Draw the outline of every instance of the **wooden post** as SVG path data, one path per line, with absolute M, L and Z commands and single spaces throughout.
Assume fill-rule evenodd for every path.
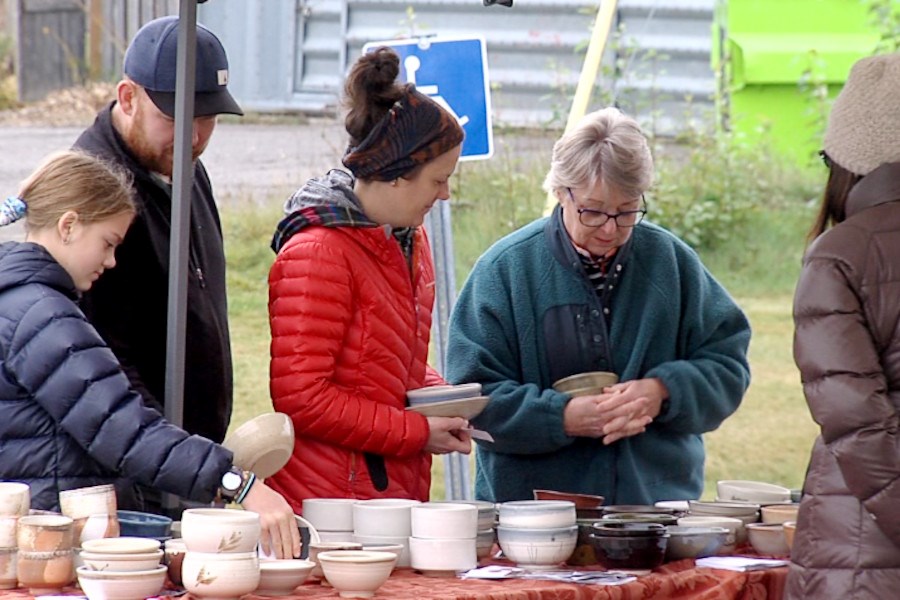
M 86 10 L 88 11 L 88 44 L 89 44 L 87 56 L 88 64 L 88 73 L 91 81 L 99 81 L 102 74 L 103 0 L 86 0 L 87 4 Z

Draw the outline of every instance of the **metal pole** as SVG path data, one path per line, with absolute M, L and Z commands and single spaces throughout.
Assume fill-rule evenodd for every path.
M 442 375 L 446 371 L 447 359 L 446 353 L 450 312 L 456 299 L 455 278 L 455 265 L 453 249 L 450 206 L 449 202 L 440 202 L 427 214 L 426 223 L 435 264 L 436 282 L 436 296 L 434 318 L 432 328 L 437 368 Z M 457 453 L 444 455 L 445 496 L 449 500 L 472 499 L 470 481 L 468 456 Z
M 193 167 L 192 152 L 196 51 L 196 0 L 180 0 L 176 73 L 175 131 L 168 292 L 165 395 L 165 416 L 168 421 L 179 426 L 183 424 L 183 404 L 185 341 L 191 193 Z M 162 506 L 168 510 L 176 507 L 176 496 L 166 493 L 162 495 Z

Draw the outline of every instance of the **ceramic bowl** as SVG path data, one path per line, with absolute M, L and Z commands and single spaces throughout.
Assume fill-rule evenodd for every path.
M 172 519 L 166 516 L 143 512 L 122 510 L 118 510 L 116 514 L 118 519 L 121 536 L 157 538 L 165 538 L 170 536 L 171 531 Z
M 676 509 L 651 505 L 641 505 L 611 505 L 603 507 L 604 514 L 627 513 L 638 513 L 661 514 L 673 514 Z
M 396 557 L 393 553 L 385 552 L 373 552 L 358 550 L 334 551 L 323 552 L 318 555 L 318 559 L 321 565 L 326 579 L 335 589 L 341 597 L 350 598 L 366 598 L 374 596 L 376 590 L 387 581 L 394 567 Z
M 571 393 L 575 390 L 590 388 L 602 390 L 602 388 L 613 385 L 618 382 L 618 377 L 615 373 L 599 371 L 576 374 L 559 380 L 553 383 L 553 389 L 559 392 L 567 393 Z
M 769 483 L 745 480 L 719 480 L 717 484 L 718 498 L 724 501 L 748 502 L 762 504 L 789 503 L 791 498 L 791 489 Z
M 399 560 L 404 553 L 409 554 L 408 544 L 375 544 L 364 544 L 361 549 L 365 551 L 384 552 L 392 552 L 397 556 L 398 560 L 394 567 L 400 567 Z M 408 562 L 405 566 L 409 566 Z
M 760 505 L 753 503 L 745 503 L 718 501 L 693 501 L 689 501 L 690 510 L 690 514 L 695 515 L 725 516 L 738 518 L 745 517 L 752 517 L 757 518 Z
M 352 505 L 353 512 L 354 534 L 364 536 L 411 536 L 411 506 L 422 504 L 417 500 L 386 498 L 360 501 Z
M 321 540 L 322 541 L 310 543 L 308 559 L 315 564 L 309 576 L 317 580 L 322 579 L 324 575 L 318 560 L 318 555 L 323 552 L 334 551 L 362 550 L 363 544 L 359 542 L 354 542 L 350 541 L 344 542 L 336 542 Z M 409 538 L 401 538 L 405 541 Z
M 115 489 L 112 484 L 99 485 L 68 490 L 60 491 L 59 497 L 61 513 L 74 519 L 79 519 L 99 514 L 110 515 L 115 515 L 117 507 Z
M 499 526 L 504 528 L 519 527 L 529 529 L 542 528 L 559 529 L 557 528 L 575 527 L 577 518 L 574 502 L 552 500 L 546 501 L 528 500 L 504 502 L 499 505 Z
M 138 600 L 158 595 L 165 583 L 166 567 L 162 566 L 140 571 L 99 571 L 83 566 L 76 569 L 79 585 L 89 600 Z
M 522 568 L 537 569 L 552 569 L 570 558 L 574 551 L 577 543 L 578 525 L 554 528 L 533 529 L 514 527 L 507 527 L 500 525 L 497 530 L 498 542 L 505 556 Z
M 84 542 L 82 546 L 82 550 L 88 552 L 108 554 L 129 554 L 152 553 L 158 551 L 161 546 L 161 542 L 157 539 L 137 537 L 116 537 L 112 538 L 103 538 Z
M 735 551 L 738 544 L 739 537 L 746 534 L 745 524 L 739 519 L 729 517 L 707 516 L 686 516 L 678 519 L 678 526 L 695 527 L 721 527 L 729 530 L 729 534 L 726 538 L 725 542 L 720 548 L 718 554 L 731 554 Z
M 789 521 L 796 521 L 799 509 L 799 504 L 776 504 L 761 507 L 761 521 L 764 523 L 775 523 L 780 524 Z
M 165 540 L 164 552 L 165 562 L 167 566 L 169 579 L 176 585 L 182 586 L 182 566 L 185 554 L 187 550 L 183 540 L 180 538 Z
M 426 539 L 472 539 L 476 537 L 477 533 L 478 512 L 475 506 L 463 504 L 439 503 L 425 503 L 411 507 L 411 536 Z
M 497 510 L 495 504 L 487 501 L 471 500 L 447 500 L 443 501 L 432 501 L 431 504 L 442 504 L 446 503 L 453 504 L 463 504 L 475 506 L 478 512 L 477 527 L 479 531 L 493 528 L 496 524 L 497 516 Z
M 576 510 L 581 509 L 601 509 L 605 499 L 603 496 L 575 493 L 541 489 L 534 489 L 533 494 L 534 500 L 556 500 L 569 501 L 574 503 Z
M 594 531 L 594 523 L 600 519 L 578 519 L 577 524 L 578 529 L 576 546 L 571 555 L 567 560 L 567 564 L 575 566 L 585 566 L 597 564 L 596 556 L 590 541 L 590 536 Z
M 289 417 L 284 413 L 272 412 L 257 416 L 242 424 L 226 437 L 222 445 L 233 452 L 233 464 L 245 470 L 253 471 L 259 478 L 267 478 L 279 471 L 288 461 L 293 451 L 295 439 L 293 425 Z
M 123 535 L 121 532 L 117 514 L 96 514 L 85 517 L 73 519 L 73 531 L 74 543 L 81 546 L 86 541 L 103 538 L 117 537 Z
M 0 516 L 23 516 L 28 514 L 30 506 L 30 488 L 28 484 L 20 482 L 8 482 L 4 481 L 0 483 Z
M 236 552 L 210 553 L 196 552 L 189 549 L 185 554 L 182 566 L 182 580 L 184 588 L 194 596 L 217 599 L 236 598 L 254 591 L 259 586 L 260 574 L 259 560 L 256 552 Z
M 494 528 L 488 528 L 490 529 L 478 530 L 476 537 L 476 556 L 479 561 L 490 556 L 496 538 L 496 534 Z
M 161 549 L 153 552 L 133 554 L 121 554 L 91 552 L 82 550 L 80 556 L 83 566 L 96 571 L 143 571 L 155 569 L 159 566 L 164 553 Z
M 425 539 L 410 536 L 409 540 L 411 563 L 411 567 L 425 575 L 437 577 L 444 576 L 454 577 L 457 572 L 465 571 L 477 567 L 477 556 L 475 538 L 463 539 Z
M 398 556 L 397 567 L 410 567 L 411 561 L 409 546 L 409 536 L 367 536 L 353 535 L 352 540 L 364 547 L 368 546 L 391 545 L 400 545 L 402 548 Z
M 670 514 L 640 513 L 610 513 L 603 516 L 600 521 L 606 523 L 623 523 L 632 522 L 657 523 L 665 526 L 677 524 L 677 516 Z
M 359 500 L 343 498 L 307 498 L 302 501 L 302 514 L 319 532 L 328 531 L 347 531 L 352 532 L 354 528 L 353 515 L 353 505 Z
M 678 516 L 683 516 L 690 511 L 689 501 L 685 500 L 670 500 L 666 501 L 659 501 L 654 504 L 654 508 L 663 509 L 663 512 L 668 512 L 672 511 L 672 514 L 676 514 Z
M 783 525 L 780 523 L 754 523 L 746 526 L 749 541 L 754 550 L 760 554 L 768 556 L 783 557 L 788 555 L 790 550 L 785 537 Z
M 17 548 L 13 547 L 0 548 L 0 590 L 13 589 L 17 587 Z
M 433 386 L 420 388 L 406 391 L 406 396 L 411 406 L 436 402 L 448 401 L 481 396 L 482 388 L 481 383 L 465 383 L 467 384 Z
M 624 536 L 618 535 L 610 536 L 594 533 L 589 536 L 599 564 L 609 570 L 648 571 L 661 565 L 664 561 L 669 537 L 668 533 L 652 536 Z
M 666 534 L 666 527 L 658 523 L 646 522 L 617 522 L 600 521 L 593 524 L 591 533 L 599 535 L 615 537 L 658 537 Z
M 782 523 L 786 542 L 790 551 L 792 548 L 794 539 L 796 531 L 796 522 L 792 521 Z
M 427 417 L 460 417 L 466 419 L 473 419 L 481 413 L 490 401 L 490 396 L 479 396 L 475 397 L 419 404 L 407 407 L 407 410 L 419 413 Z
M 669 537 L 666 550 L 666 560 L 673 560 L 690 559 L 712 556 L 718 553 L 719 549 L 725 544 L 730 531 L 721 527 L 700 527 L 668 526 L 667 530 Z
M 192 508 L 183 511 L 181 521 L 181 536 L 189 551 L 209 553 L 224 552 L 242 553 L 255 551 L 259 542 L 261 527 L 258 514 L 250 511 L 215 508 Z
M 271 596 L 282 596 L 289 595 L 306 580 L 315 565 L 312 561 L 300 559 L 283 559 L 279 560 L 266 560 L 259 563 L 260 578 L 258 588 L 254 591 L 254 595 Z
M 46 552 L 31 552 L 19 550 L 17 554 L 17 578 L 20 586 L 28 588 L 32 595 L 57 595 L 59 590 L 69 584 L 75 579 L 74 560 L 74 553 L 72 549 Z
M 26 515 L 18 519 L 16 539 L 16 545 L 20 551 L 31 552 L 49 552 L 69 550 L 73 549 L 73 520 L 67 516 L 57 515 Z

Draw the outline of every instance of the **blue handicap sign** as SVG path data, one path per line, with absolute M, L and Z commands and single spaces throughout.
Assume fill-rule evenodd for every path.
M 400 55 L 401 68 L 400 79 L 415 84 L 418 90 L 430 97 L 456 117 L 465 131 L 465 137 L 460 160 L 488 159 L 493 153 L 493 145 L 489 81 L 484 38 L 448 38 L 428 37 L 408 40 L 394 40 L 368 43 L 363 48 L 363 54 L 384 45 L 390 47 Z

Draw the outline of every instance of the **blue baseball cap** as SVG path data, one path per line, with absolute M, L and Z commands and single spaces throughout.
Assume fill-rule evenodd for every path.
M 139 29 L 125 53 L 123 71 L 126 76 L 144 88 L 155 105 L 166 115 L 174 118 L 175 106 L 177 43 L 179 17 L 167 16 L 150 21 Z M 227 89 L 229 71 L 226 53 L 220 41 L 209 29 L 198 23 L 196 29 L 196 74 L 194 104 L 194 116 L 199 117 L 225 113 L 243 115 L 242 110 Z

